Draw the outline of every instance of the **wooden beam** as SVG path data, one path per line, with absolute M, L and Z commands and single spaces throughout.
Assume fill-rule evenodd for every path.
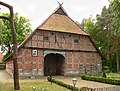
M 66 49 L 61 49 L 49 48 L 36 47 L 24 47 L 22 48 L 31 49 L 36 49 L 49 50 L 62 51 L 67 51 L 72 52 L 70 51 L 77 52 L 81 52 L 94 53 L 100 53 L 97 51 L 90 51 L 82 50 L 78 50 Z
M 0 1 L 0 5 L 2 5 L 10 9 L 11 9 L 12 6 L 9 5 L 5 3 Z
M 58 1 L 59 6 L 62 6 L 64 4 L 59 2 Z
M 1 19 L 4 19 L 9 20 L 9 18 L 4 16 L 0 16 Z

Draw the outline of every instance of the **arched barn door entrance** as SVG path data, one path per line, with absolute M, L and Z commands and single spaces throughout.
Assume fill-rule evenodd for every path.
M 64 60 L 65 62 L 65 57 L 61 54 L 55 53 L 57 54 L 53 53 L 49 53 L 51 54 L 47 54 L 44 58 L 44 74 L 45 76 L 52 75 L 64 75 L 64 67 L 65 63 Z

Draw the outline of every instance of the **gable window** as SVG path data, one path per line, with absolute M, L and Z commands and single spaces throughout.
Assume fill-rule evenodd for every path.
M 74 39 L 74 43 L 78 44 L 79 43 L 79 39 Z
M 44 36 L 44 41 L 49 41 L 49 37 L 48 36 Z

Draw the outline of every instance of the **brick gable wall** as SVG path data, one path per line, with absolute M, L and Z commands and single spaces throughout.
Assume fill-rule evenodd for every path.
M 64 33 L 56 32 L 41 31 L 37 30 L 39 31 L 35 33 L 29 40 L 25 45 L 25 47 L 32 47 L 45 48 L 58 49 L 65 50 L 63 49 L 68 50 L 80 50 L 85 51 L 83 50 L 88 51 L 96 51 L 95 47 L 93 45 L 88 37 L 88 36 L 79 35 L 75 34 Z M 45 37 L 48 36 L 49 38 L 49 40 L 48 41 L 44 41 L 44 37 Z M 79 41 L 79 43 L 74 43 L 74 39 L 78 39 Z

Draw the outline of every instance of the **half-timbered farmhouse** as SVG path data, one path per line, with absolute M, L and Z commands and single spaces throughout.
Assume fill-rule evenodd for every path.
M 41 24 L 41 25 L 34 30 L 32 34 L 29 35 L 22 43 L 18 48 L 18 53 L 17 57 L 19 72 L 20 77 L 35 77 L 51 75 L 62 75 L 64 76 L 85 74 L 94 75 L 100 75 L 102 71 L 102 57 L 100 52 L 93 42 L 88 34 L 84 32 L 84 30 L 79 27 L 68 15 L 61 5 Z M 11 75 L 13 72 L 13 67 L 12 54 L 5 60 L 6 64 L 6 69 Z

